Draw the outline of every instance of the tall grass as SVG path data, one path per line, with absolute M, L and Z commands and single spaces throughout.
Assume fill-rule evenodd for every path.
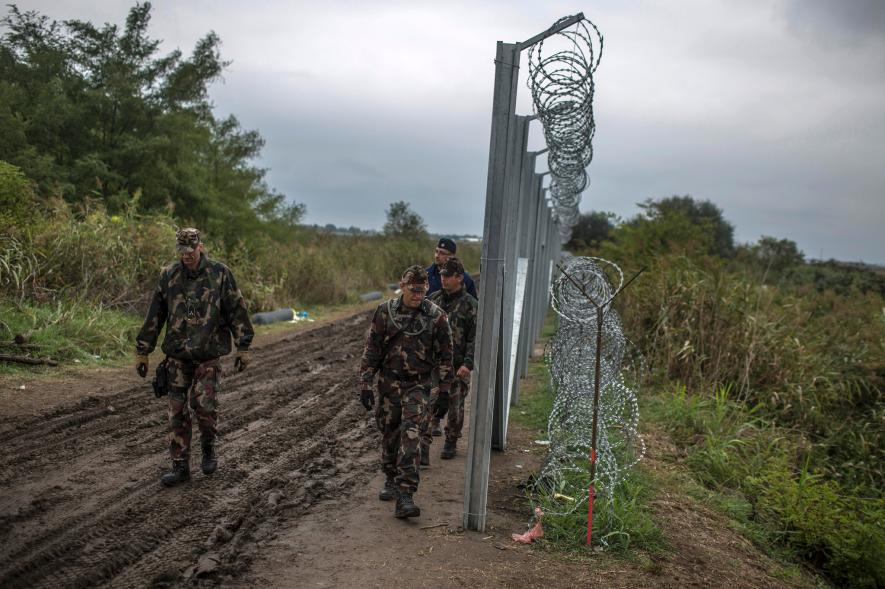
M 171 216 L 162 214 L 141 215 L 132 210 L 120 215 L 108 215 L 102 207 L 75 211 L 58 200 L 47 210 L 46 219 L 24 227 L 0 226 L 0 296 L 6 299 L 27 300 L 43 303 L 59 300 L 86 301 L 116 309 L 142 311 L 162 267 L 176 258 L 174 235 L 179 222 Z M 283 306 L 344 303 L 355 300 L 359 293 L 384 288 L 397 280 L 405 268 L 413 264 L 430 265 L 434 243 L 430 240 L 395 239 L 384 236 L 351 236 L 333 235 L 301 227 L 287 242 L 280 242 L 266 237 L 225 246 L 211 235 L 205 235 L 207 254 L 231 266 L 250 309 L 254 311 Z M 468 269 L 478 270 L 479 248 L 478 244 L 462 243 L 458 252 Z
M 728 388 L 720 389 L 710 396 L 688 394 L 682 385 L 669 395 L 660 395 L 650 403 L 650 416 L 666 425 L 677 445 L 685 453 L 685 462 L 704 484 L 730 495 L 728 514 L 752 530 L 751 537 L 758 541 L 785 549 L 796 557 L 809 561 L 822 570 L 840 587 L 878 587 L 885 583 L 885 503 L 880 497 L 864 497 L 845 493 L 838 483 L 815 468 L 809 441 L 801 431 L 779 427 L 730 396 Z
M 678 381 L 694 391 L 728 389 L 732 398 L 750 408 L 754 408 L 784 427 L 801 429 L 812 440 L 815 467 L 841 482 L 847 489 L 881 489 L 885 482 L 885 402 L 880 391 L 885 380 L 885 320 L 882 297 L 875 291 L 844 296 L 831 291 L 802 293 L 753 282 L 743 273 L 729 269 L 723 261 L 682 256 L 660 256 L 652 262 L 650 270 L 622 294 L 621 307 L 625 329 L 644 352 L 659 382 Z
M 0 341 L 9 342 L 17 335 L 25 336 L 34 356 L 51 358 L 58 361 L 75 361 L 85 364 L 120 357 L 132 352 L 134 337 L 138 327 L 137 319 L 131 315 L 123 312 L 75 301 L 64 302 L 58 301 L 51 304 L 37 304 L 0 301 Z M 0 352 L 7 352 L 11 350 L 0 348 Z M 11 367 L 0 364 L 0 369 Z
M 93 361 L 94 357 L 114 357 L 131 351 L 134 334 L 163 266 L 177 259 L 174 233 L 181 223 L 169 214 L 137 214 L 134 207 L 119 215 L 109 215 L 101 205 L 74 210 L 62 201 L 43 204 L 42 214 L 0 225 L 0 343 L 18 334 L 28 335 L 39 354 L 61 360 Z M 429 239 L 409 240 L 375 236 L 339 236 L 300 227 L 285 243 L 261 237 L 227 246 L 210 234 L 204 236 L 208 255 L 231 266 L 250 311 L 287 307 L 338 305 L 357 301 L 359 294 L 375 289 L 388 293 L 387 285 L 396 282 L 405 268 L 416 263 L 426 266 L 432 261 L 434 243 Z M 478 269 L 479 245 L 463 243 L 458 251 L 468 269 Z M 0 370 L 15 370 L 4 364 Z
M 659 401 L 651 417 L 662 420 L 685 453 L 685 462 L 704 485 L 729 497 L 727 512 L 744 523 L 754 539 L 787 551 L 824 571 L 838 586 L 869 587 L 885 585 L 885 503 L 881 492 L 885 484 L 885 403 L 881 390 L 885 377 L 885 301 L 878 289 L 821 289 L 794 282 L 766 283 L 755 269 L 673 245 L 643 254 L 649 269 L 621 295 L 618 305 L 627 334 L 643 350 L 657 386 L 679 383 L 676 393 Z M 603 246 L 602 256 L 624 261 L 623 243 Z

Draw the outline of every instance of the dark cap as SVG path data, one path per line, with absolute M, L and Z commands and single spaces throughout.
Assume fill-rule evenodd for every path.
M 422 284 L 428 282 L 428 276 L 426 270 L 419 265 L 413 265 L 406 269 L 401 278 L 402 282 L 406 284 Z
M 462 275 L 464 274 L 464 266 L 458 258 L 453 256 L 448 259 L 442 266 L 440 270 L 440 274 L 445 276 Z
M 177 231 L 176 234 L 177 248 L 179 252 L 192 253 L 201 242 L 201 239 L 199 230 L 195 228 L 184 228 Z
M 457 253 L 456 252 L 456 244 L 452 239 L 445 237 L 439 239 L 437 246 L 438 248 L 446 250 L 453 254 Z

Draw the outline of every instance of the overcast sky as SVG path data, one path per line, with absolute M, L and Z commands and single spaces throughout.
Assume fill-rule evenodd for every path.
M 235 114 L 246 128 L 258 129 L 267 142 L 259 164 L 268 168 L 268 184 L 308 207 L 306 222 L 380 229 L 388 203 L 406 199 L 435 233 L 482 233 L 496 41 L 519 42 L 549 27 L 559 17 L 583 11 L 605 35 L 605 51 L 597 74 L 595 158 L 588 169 L 592 184 L 584 194 L 580 210 L 608 210 L 626 218 L 638 213 L 636 202 L 676 194 L 714 201 L 735 226 L 738 241 L 755 242 L 762 234 L 795 240 L 807 256 L 885 263 L 885 2 L 878 0 L 687 0 L 568 2 L 349 1 L 213 0 L 155 1 L 151 35 L 164 40 L 163 52 L 179 47 L 188 54 L 198 39 L 212 29 L 221 36 L 223 57 L 234 62 L 211 91 L 218 115 Z M 132 3 L 116 0 L 29 0 L 18 4 L 56 18 L 122 23 Z M 532 112 L 525 83 L 520 85 L 519 114 Z M 541 148 L 540 128 L 533 129 L 532 147 Z

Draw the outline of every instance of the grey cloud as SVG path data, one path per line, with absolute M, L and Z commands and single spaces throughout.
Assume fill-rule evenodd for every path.
M 611 210 L 625 218 L 637 213 L 636 202 L 680 193 L 714 201 L 736 226 L 738 239 L 751 242 L 763 234 L 794 239 L 807 254 L 885 262 L 885 203 L 881 162 L 885 160 L 885 107 L 880 98 L 885 90 L 885 2 L 868 1 L 784 0 L 774 3 L 699 2 L 692 10 L 662 0 L 641 5 L 602 1 L 586 11 L 606 36 L 606 53 L 598 74 L 596 151 L 581 209 Z M 495 41 L 522 40 L 576 9 L 566 3 L 487 4 L 410 2 L 380 8 L 364 3 L 335 4 L 264 2 L 247 9 L 226 0 L 156 5 L 151 34 L 187 51 L 210 28 L 222 35 L 224 57 L 234 63 L 211 93 L 221 116 L 233 112 L 247 129 L 258 129 L 267 142 L 259 165 L 269 168 L 268 184 L 308 207 L 308 222 L 381 228 L 388 203 L 406 199 L 435 232 L 482 232 Z M 30 0 L 34 6 L 53 17 L 122 22 L 131 2 L 96 3 L 83 0 Z M 526 85 L 519 83 L 519 113 L 531 112 Z M 334 23 L 348 32 L 330 38 L 323 27 Z M 385 19 L 394 19 L 397 30 L 384 31 Z M 536 128 L 530 146 L 542 147 Z
M 798 30 L 824 34 L 838 34 L 845 40 L 858 36 L 882 39 L 885 35 L 885 3 L 880 0 L 789 0 L 785 7 L 785 14 L 789 23 Z

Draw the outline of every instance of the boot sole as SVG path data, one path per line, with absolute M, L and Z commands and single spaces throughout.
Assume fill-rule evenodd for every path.
M 202 473 L 207 476 L 211 475 L 215 473 L 217 469 L 217 465 L 212 467 L 211 468 L 201 467 Z
M 183 480 L 171 482 L 160 481 L 162 486 L 169 488 L 177 486 L 186 483 L 190 481 L 190 478 L 188 478 Z
M 395 512 L 395 517 L 400 519 L 404 519 L 412 517 L 416 517 L 420 516 L 420 508 L 416 508 L 413 510 L 399 512 Z

